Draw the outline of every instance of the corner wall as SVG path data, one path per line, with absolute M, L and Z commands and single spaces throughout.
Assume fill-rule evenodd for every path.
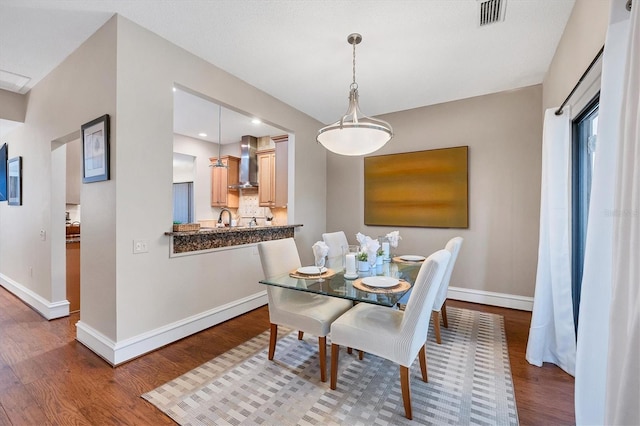
M 112 18 L 28 93 L 24 124 L 7 135 L 10 157 L 23 156 L 23 206 L 0 205 L 0 283 L 49 319 L 69 314 L 64 281 L 53 276 L 59 265 L 52 262 L 53 258 L 59 259 L 64 247 L 64 203 L 56 204 L 56 199 L 64 200 L 64 196 L 52 195 L 55 179 L 52 166 L 53 151 L 59 144 L 55 142 L 71 134 L 77 134 L 82 124 L 105 114 L 115 117 L 116 111 L 115 75 L 116 71 L 116 21 Z M 115 186 L 113 181 L 82 185 L 83 215 L 82 256 L 88 260 L 83 263 L 83 320 L 86 316 L 99 325 L 101 333 L 115 337 L 115 288 L 111 284 L 115 275 L 115 252 L 112 216 Z M 112 135 L 112 150 L 117 145 L 116 136 Z M 44 230 L 44 239 L 39 235 Z
M 595 56 L 604 44 L 609 20 L 610 0 L 577 0 L 543 82 L 543 109 L 558 107 L 569 94 Z
M 118 145 L 112 161 L 117 190 L 115 203 L 116 275 L 114 283 L 117 299 L 117 333 L 111 342 L 92 332 L 97 326 L 88 322 L 80 325 L 85 342 L 99 352 L 101 346 L 107 353 L 104 357 L 116 364 L 265 303 L 265 288 L 257 282 L 263 277 L 256 247 L 248 246 L 202 254 L 169 258 L 170 237 L 163 235 L 172 228 L 173 88 L 175 84 L 287 130 L 295 135 L 293 177 L 294 196 L 290 201 L 291 222 L 305 225 L 295 233 L 302 260 L 307 263 L 311 258 L 311 247 L 325 229 L 325 152 L 315 141 L 315 133 L 320 123 L 130 21 L 118 15 L 117 60 L 117 125 L 115 129 Z M 149 253 L 132 254 L 133 240 L 147 240 Z
M 469 229 L 406 228 L 365 226 L 363 220 L 364 199 L 363 159 L 337 156 L 332 154 L 328 155 L 328 231 L 345 230 L 350 243 L 355 243 L 355 233 L 360 232 L 375 237 L 397 229 L 402 237 L 398 249 L 399 253 L 428 255 L 444 247 L 447 241 L 454 236 L 461 236 L 465 239 L 451 280 L 450 294 L 456 292 L 455 298 L 523 309 L 530 309 L 535 280 L 539 223 L 542 120 L 541 114 L 542 86 L 531 87 L 414 109 L 381 116 L 393 126 L 395 136 L 383 149 L 371 155 L 379 155 L 467 145 L 469 149 Z

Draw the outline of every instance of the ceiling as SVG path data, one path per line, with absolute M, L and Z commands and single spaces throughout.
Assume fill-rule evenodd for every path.
M 572 9 L 575 0 L 506 0 L 504 21 L 484 26 L 479 25 L 479 0 L 162 0 L 0 0 L 0 70 L 28 77 L 28 83 L 16 92 L 25 93 L 68 56 L 116 12 L 325 124 L 336 121 L 346 111 L 352 74 L 352 47 L 345 41 L 351 32 L 360 32 L 364 39 L 356 48 L 356 78 L 359 88 L 361 110 L 372 116 L 533 85 L 542 82 Z M 227 124 L 223 116 L 223 133 Z

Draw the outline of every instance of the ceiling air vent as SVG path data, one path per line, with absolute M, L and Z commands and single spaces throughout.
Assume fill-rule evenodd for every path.
M 2 89 L 18 93 L 22 93 L 22 90 L 31 78 L 24 76 L 0 69 L 0 89 Z
M 479 0 L 479 25 L 483 26 L 502 21 L 504 20 L 506 5 L 506 0 Z

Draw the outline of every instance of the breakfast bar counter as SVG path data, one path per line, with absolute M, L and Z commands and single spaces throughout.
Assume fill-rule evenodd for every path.
M 304 226 L 301 224 L 293 224 L 291 225 L 278 225 L 246 227 L 202 228 L 197 231 L 171 232 L 165 232 L 165 235 L 172 237 L 171 254 L 186 254 L 201 251 L 208 251 L 214 249 L 251 244 L 255 244 L 262 241 L 274 240 L 294 237 L 294 228 Z

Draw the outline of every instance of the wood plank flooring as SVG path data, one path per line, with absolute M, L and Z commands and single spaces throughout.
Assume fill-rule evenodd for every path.
M 184 339 L 120 366 L 114 369 L 75 339 L 75 324 L 79 319 L 79 313 L 66 318 L 47 321 L 0 286 L 0 425 L 170 425 L 174 422 L 139 396 L 144 393 L 200 365 L 266 330 L 269 325 L 267 308 L 263 307 Z M 502 314 L 504 318 L 520 423 L 524 425 L 549 424 L 575 424 L 573 404 L 573 378 L 551 364 L 540 368 L 529 365 L 524 358 L 531 313 L 453 301 L 449 301 L 448 305 Z

